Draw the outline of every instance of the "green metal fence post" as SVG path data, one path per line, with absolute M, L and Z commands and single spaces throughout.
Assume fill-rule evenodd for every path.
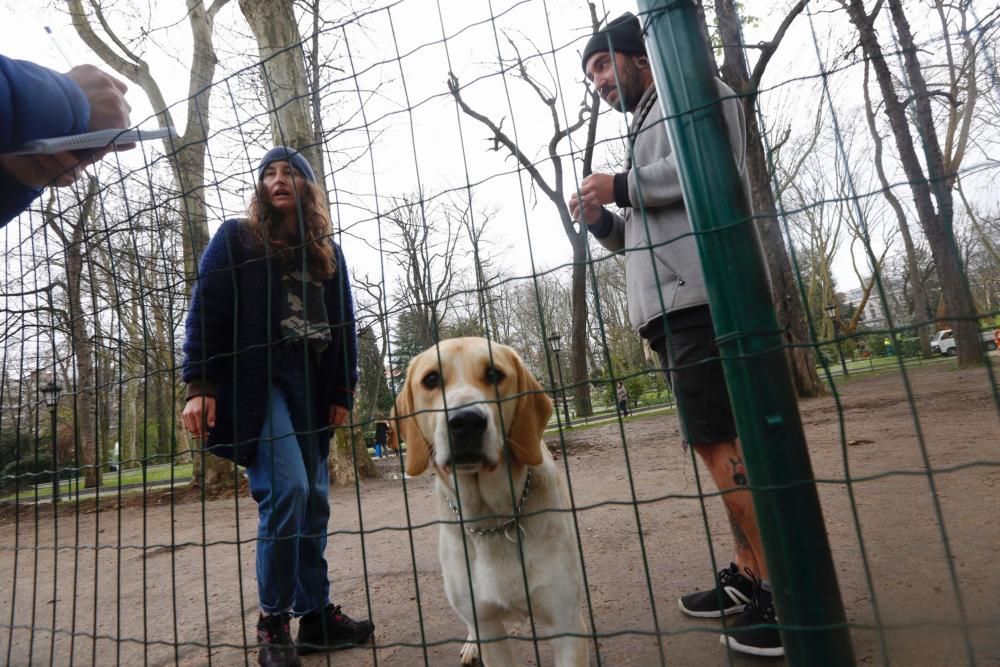
M 668 131 L 681 174 L 683 192 L 697 239 L 722 359 L 750 478 L 788 663 L 798 665 L 854 665 L 853 652 L 792 381 L 770 293 L 765 262 L 753 227 L 752 213 L 744 183 L 733 159 L 708 50 L 693 0 L 638 0 L 660 101 L 668 119 Z

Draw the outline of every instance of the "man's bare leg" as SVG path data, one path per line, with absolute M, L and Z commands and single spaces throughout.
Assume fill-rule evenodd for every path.
M 717 488 L 723 492 L 722 498 L 731 524 L 735 550 L 733 561 L 743 573 L 745 567 L 758 579 L 767 580 L 769 576 L 752 499 L 748 486 L 748 480 L 741 449 L 737 440 L 716 443 L 692 445 L 707 467 Z

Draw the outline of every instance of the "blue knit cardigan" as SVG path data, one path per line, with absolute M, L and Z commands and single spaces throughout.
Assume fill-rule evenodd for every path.
M 281 283 L 281 270 L 275 258 L 267 256 L 242 221 L 230 219 L 220 227 L 200 259 L 199 274 L 185 325 L 183 380 L 188 386 L 187 396 L 212 395 L 216 397 L 216 426 L 209 431 L 205 447 L 212 453 L 248 466 L 254 459 L 265 412 L 274 344 L 280 340 L 279 323 L 284 292 Z M 358 349 L 353 302 L 345 259 L 339 246 L 333 242 L 337 268 L 333 277 L 324 281 L 324 300 L 331 327 L 332 341 L 320 357 L 319 366 L 309 369 L 313 422 L 308 429 L 327 435 L 329 407 L 336 404 L 350 410 L 353 406 L 353 394 L 358 378 Z M 322 457 L 328 456 L 329 437 L 320 437 Z

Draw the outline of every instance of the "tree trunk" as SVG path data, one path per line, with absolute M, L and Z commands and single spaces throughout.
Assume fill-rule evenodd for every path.
M 258 45 L 265 99 L 269 112 L 272 138 L 275 144 L 288 146 L 302 152 L 313 169 L 321 186 L 325 183 L 325 172 L 321 149 L 322 137 L 317 135 L 310 108 L 312 97 L 306 72 L 303 48 L 292 0 L 239 0 L 241 11 L 252 29 Z
M 101 487 L 102 474 L 95 430 L 95 398 L 94 345 L 88 332 L 82 305 L 84 240 L 86 227 L 93 213 L 97 187 L 96 178 L 90 176 L 86 195 L 80 216 L 65 244 L 68 311 L 76 376 L 74 391 L 74 409 L 76 424 L 76 437 L 83 460 L 85 488 Z
M 361 429 L 357 427 L 352 428 L 342 427 L 336 429 L 330 443 L 330 454 L 328 464 L 331 484 L 352 485 L 358 482 L 359 474 L 361 478 L 369 478 L 377 476 L 377 469 L 368 454 L 366 444 Z
M 883 166 L 883 142 L 876 125 L 874 109 L 871 103 L 868 87 L 870 69 L 866 63 L 864 79 L 865 114 L 875 149 L 874 164 L 882 189 L 882 193 L 895 213 L 898 227 L 903 238 L 908 279 L 911 285 L 914 323 L 920 342 L 921 353 L 924 358 L 930 358 L 934 355 L 930 345 L 930 334 L 927 326 L 915 325 L 931 316 L 925 285 L 921 275 L 915 247 L 906 214 L 901 204 L 893 191 Z
M 588 368 L 588 308 L 586 286 L 587 288 L 587 232 L 580 223 L 581 230 L 570 237 L 573 252 L 572 289 L 571 296 L 572 317 L 571 350 L 572 355 L 571 364 L 573 383 L 572 391 L 577 415 L 588 416 L 592 414 L 592 408 Z
M 747 130 L 747 171 L 751 186 L 751 199 L 753 210 L 758 217 L 757 228 L 770 274 L 772 297 L 786 347 L 786 353 L 797 394 L 801 397 L 816 397 L 825 392 L 816 370 L 815 351 L 812 347 L 799 288 L 787 251 L 778 218 L 774 195 L 771 186 L 767 157 L 756 115 L 756 100 L 757 86 L 770 56 L 780 43 L 783 30 L 768 44 L 751 79 L 745 58 L 737 8 L 734 0 L 716 0 L 716 11 L 721 39 L 724 45 L 725 61 L 720 69 L 723 80 L 736 92 L 743 95 L 744 113 Z M 799 2 L 785 19 L 785 25 L 800 12 L 804 4 Z

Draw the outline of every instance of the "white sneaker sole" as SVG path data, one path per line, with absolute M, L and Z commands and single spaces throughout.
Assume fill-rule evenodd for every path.
M 697 618 L 720 618 L 724 616 L 729 616 L 737 614 L 743 611 L 745 605 L 741 604 L 736 606 L 730 607 L 721 611 L 697 611 L 691 610 L 685 607 L 682 600 L 678 598 L 678 605 L 681 611 L 686 615 Z
M 720 635 L 720 643 L 727 646 L 733 650 L 742 653 L 765 657 L 780 657 L 784 656 L 784 650 L 782 646 L 769 648 L 745 645 L 726 635 Z

